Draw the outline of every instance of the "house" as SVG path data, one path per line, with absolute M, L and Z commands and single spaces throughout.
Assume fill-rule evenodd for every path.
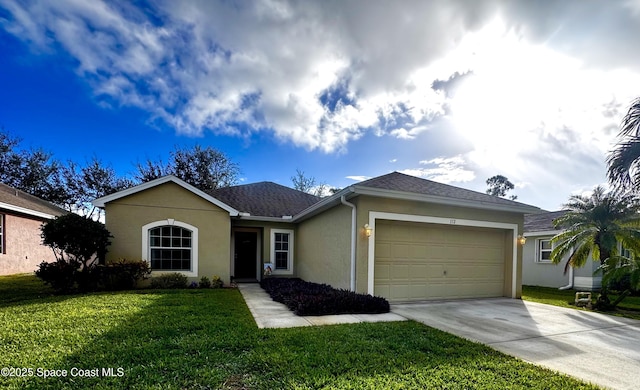
M 526 285 L 561 288 L 562 287 L 589 290 L 600 288 L 602 277 L 593 275 L 600 264 L 596 261 L 591 261 L 583 267 L 575 269 L 570 266 L 565 274 L 566 259 L 557 264 L 552 263 L 550 259 L 552 248 L 551 239 L 563 231 L 554 227 L 553 221 L 566 213 L 566 211 L 556 211 L 525 215 L 524 235 L 527 239 L 524 246 L 523 263 L 523 284 Z
M 105 209 L 106 227 L 114 237 L 106 261 L 122 258 L 149 260 L 154 273 L 178 271 L 195 280 L 203 276 L 219 275 L 225 282 L 259 280 L 267 267 L 275 275 L 299 277 L 306 280 L 385 297 L 393 301 L 478 297 L 520 297 L 522 248 L 516 242 L 523 230 L 524 214 L 542 211 L 534 206 L 394 172 L 352 185 L 323 199 L 273 183 L 265 182 L 229 187 L 206 193 L 172 176 L 167 176 L 95 200 L 92 204 Z
M 42 223 L 55 217 L 66 213 L 66 211 L 55 206 L 50 203 L 4 184 L 0 182 L 0 275 L 6 275 L 20 273 L 34 272 L 42 261 L 54 261 L 55 257 L 51 249 L 42 244 L 40 227 Z

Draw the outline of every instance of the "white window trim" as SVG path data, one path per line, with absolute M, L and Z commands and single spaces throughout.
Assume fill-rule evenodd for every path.
M 167 219 L 149 223 L 143 226 L 142 227 L 142 253 L 141 258 L 150 263 L 150 259 L 149 230 L 161 226 L 178 226 L 189 230 L 192 232 L 191 271 L 182 271 L 158 270 L 152 271 L 152 275 L 158 275 L 177 272 L 189 277 L 198 277 L 198 228 L 189 224 L 171 219 Z
M 294 251 L 294 230 L 284 229 L 271 229 L 270 236 L 271 247 L 270 248 L 270 263 L 272 263 L 274 268 L 271 275 L 293 275 Z M 282 233 L 289 234 L 289 248 L 288 269 L 275 269 L 276 258 L 275 253 L 275 237 L 276 233 Z
M 545 238 L 539 238 L 535 240 L 535 262 L 539 264 L 552 264 L 554 263 L 550 260 L 544 260 L 540 257 L 542 252 L 540 248 L 542 240 L 543 241 L 551 241 L 552 237 L 547 237 Z M 552 250 L 553 248 L 553 243 L 552 245 Z
M 0 255 L 2 255 L 6 253 L 5 242 L 5 214 L 0 213 Z

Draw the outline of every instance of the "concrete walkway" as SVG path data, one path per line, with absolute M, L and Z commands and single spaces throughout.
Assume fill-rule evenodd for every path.
M 441 301 L 391 305 L 393 312 L 449 333 L 482 343 L 507 354 L 578 378 L 610 389 L 640 389 L 640 321 L 584 311 L 507 298 L 475 300 Z
M 297 316 L 292 312 L 283 304 L 273 301 L 269 295 L 256 283 L 248 283 L 244 284 L 238 284 L 238 288 L 243 296 L 246 303 L 253 316 L 258 328 L 286 328 L 307 326 L 341 324 L 368 322 L 379 322 L 406 321 L 406 318 L 393 313 L 377 314 L 350 314 L 318 316 Z

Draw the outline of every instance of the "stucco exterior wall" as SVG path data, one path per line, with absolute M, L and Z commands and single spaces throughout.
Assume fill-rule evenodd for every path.
M 4 227 L 3 231 L 5 243 L 4 253 L 0 253 L 0 275 L 5 275 L 34 272 L 42 261 L 50 262 L 55 261 L 55 257 L 50 247 L 42 245 L 41 232 L 40 228 L 44 220 L 18 215 L 10 214 L 0 211 L 0 214 L 4 214 Z
M 564 275 L 564 269 L 568 258 L 564 258 L 561 262 L 557 264 L 541 262 L 536 262 L 536 248 L 539 239 L 551 239 L 554 235 L 545 235 L 543 236 L 529 236 L 524 247 L 523 260 L 523 284 L 525 285 L 557 288 L 568 285 L 570 281 L 568 271 Z M 574 269 L 574 282 L 575 288 L 582 289 L 590 289 L 600 287 L 601 281 L 601 276 L 593 276 L 600 264 L 596 261 L 590 261 L 583 267 Z
M 356 272 L 357 278 L 356 288 L 358 292 L 366 293 L 368 289 L 368 239 L 364 234 L 363 226 L 369 222 L 369 215 L 371 211 L 428 216 L 453 219 L 461 219 L 485 221 L 514 224 L 518 224 L 518 234 L 522 233 L 524 218 L 523 214 L 443 205 L 413 201 L 391 199 L 367 196 L 359 196 L 351 200 L 358 208 L 357 217 L 358 235 Z M 515 238 L 510 234 L 505 234 L 505 277 L 504 296 L 511 296 L 513 265 L 512 255 Z M 522 247 L 518 246 L 517 251 L 516 290 L 516 297 L 521 297 L 522 271 Z
M 231 226 L 229 213 L 174 183 L 169 182 L 147 190 L 107 203 L 105 207 L 105 225 L 114 237 L 107 256 L 107 262 L 123 258 L 135 260 L 146 259 L 147 255 L 142 251 L 142 226 L 152 222 L 173 219 L 197 227 L 199 231 L 198 250 L 198 276 L 190 279 L 195 280 L 202 276 L 219 275 L 226 284 L 230 283 L 230 238 Z
M 298 227 L 297 242 L 297 260 L 295 272 L 301 278 L 308 281 L 320 283 L 326 283 L 336 288 L 349 289 L 350 285 L 351 208 L 344 205 L 339 205 L 300 223 Z

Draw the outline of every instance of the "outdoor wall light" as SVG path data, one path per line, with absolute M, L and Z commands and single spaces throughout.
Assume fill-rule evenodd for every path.
M 526 237 L 522 236 L 523 235 L 518 235 L 517 240 L 518 244 L 522 245 L 523 246 L 525 245 L 526 241 Z
M 372 228 L 368 225 L 370 224 L 365 224 L 364 227 L 364 232 L 366 236 L 366 237 L 370 237 L 372 233 Z

